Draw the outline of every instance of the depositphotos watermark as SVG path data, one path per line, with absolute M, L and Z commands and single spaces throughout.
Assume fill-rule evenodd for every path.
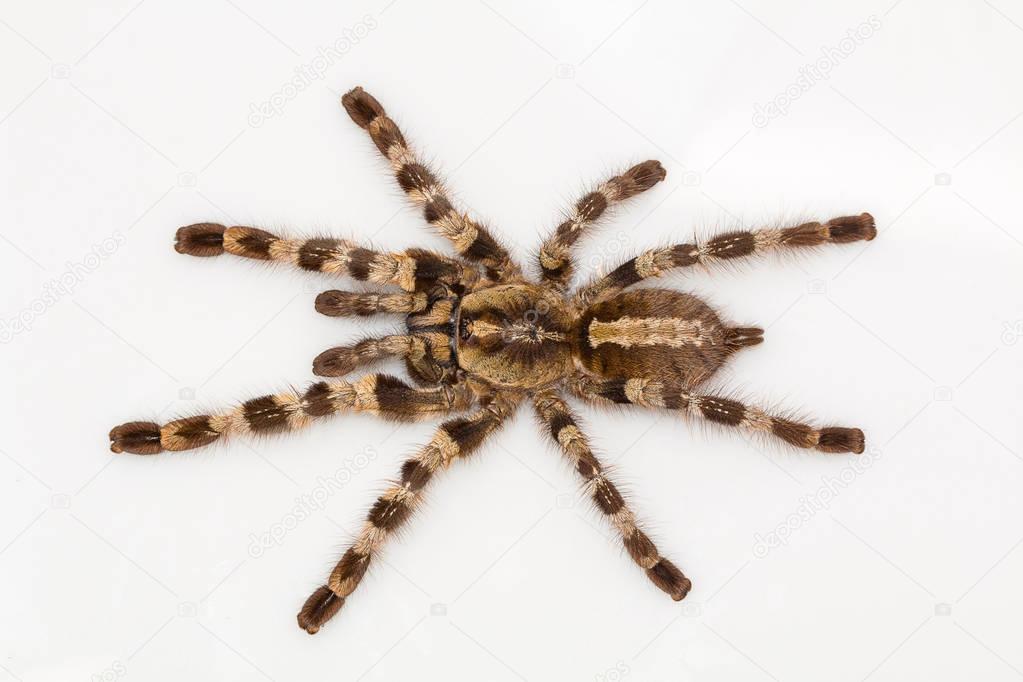
M 250 126 L 257 129 L 268 120 L 281 114 L 287 104 L 316 82 L 324 78 L 328 70 L 338 62 L 378 26 L 377 18 L 367 14 L 360 21 L 349 27 L 343 29 L 340 36 L 331 44 L 319 47 L 315 57 L 308 62 L 294 68 L 295 75 L 262 102 L 250 104 L 250 112 L 247 119 Z
M 799 506 L 781 522 L 765 534 L 758 533 L 754 534 L 753 555 L 759 559 L 766 557 L 773 549 L 786 545 L 793 534 L 809 522 L 819 512 L 827 510 L 833 501 L 859 477 L 872 467 L 882 456 L 882 450 L 873 448 L 857 456 L 835 476 L 822 476 L 822 484 L 813 494 L 801 497 Z
M 1017 320 L 1013 322 L 1004 322 L 1002 332 L 1000 337 L 1003 344 L 1008 345 L 1015 345 L 1023 335 L 1023 320 Z
M 629 665 L 623 661 L 617 661 L 614 666 L 602 672 L 596 674 L 594 678 L 596 682 L 620 682 L 628 677 L 631 673 L 631 669 Z
M 377 452 L 373 447 L 369 446 L 350 458 L 329 477 L 317 476 L 315 485 L 309 492 L 294 498 L 295 504 L 290 511 L 260 534 L 250 533 L 249 538 L 248 555 L 253 558 L 260 558 L 269 548 L 283 544 L 285 537 L 303 521 L 323 510 L 332 496 L 350 483 L 354 476 L 366 468 L 377 456 Z
M 602 243 L 599 248 L 597 253 L 590 255 L 586 262 L 588 269 L 593 273 L 604 275 L 609 264 L 618 260 L 625 249 L 631 242 L 629 234 L 622 230 L 618 230 L 613 236 Z
M 798 78 L 787 86 L 766 104 L 756 104 L 752 118 L 752 124 L 758 128 L 766 127 L 771 120 L 786 115 L 791 105 L 821 81 L 829 79 L 832 71 L 836 68 L 882 27 L 881 20 L 872 14 L 868 19 L 855 28 L 847 30 L 847 35 L 834 46 L 821 47 L 821 56 L 800 68 Z
M 36 321 L 62 299 L 72 294 L 75 290 L 89 275 L 98 270 L 102 263 L 127 242 L 126 235 L 116 230 L 112 235 L 93 245 L 89 251 L 77 261 L 67 262 L 64 270 L 61 275 L 44 283 L 41 293 L 12 318 L 0 320 L 0 344 L 6 344 L 12 341 L 17 335 L 31 331 Z
M 124 662 L 120 660 L 114 660 L 108 667 L 101 671 L 94 673 L 89 678 L 90 682 L 114 682 L 127 674 L 127 668 Z

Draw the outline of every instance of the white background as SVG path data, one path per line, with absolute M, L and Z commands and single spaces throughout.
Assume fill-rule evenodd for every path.
M 128 0 L 86 9 L 85 3 L 4 3 L 0 10 L 3 323 L 0 455 L 0 680 L 250 680 L 367 679 L 608 680 L 745 679 L 805 680 L 1016 679 L 1022 675 L 1023 548 L 1021 212 L 1023 8 L 1008 0 L 872 0 L 835 7 L 793 2 L 460 2 L 428 7 L 412 0 L 285 4 L 259 0 Z M 862 458 L 795 452 L 648 412 L 600 414 L 580 405 L 591 435 L 665 553 L 686 570 L 696 586 L 685 602 L 672 603 L 636 569 L 579 494 L 575 478 L 524 411 L 479 456 L 436 479 L 428 504 L 333 622 L 312 638 L 295 627 L 297 607 L 324 578 L 383 482 L 433 429 L 348 415 L 286 438 L 148 458 L 108 453 L 107 429 L 130 418 L 166 419 L 309 381 L 311 358 L 322 350 L 398 321 L 348 321 L 315 315 L 314 294 L 338 283 L 230 258 L 187 259 L 170 248 L 176 226 L 205 220 L 370 238 L 378 247 L 445 246 L 406 205 L 366 136 L 338 109 L 339 94 L 360 83 L 379 98 L 472 209 L 489 220 L 523 260 L 584 188 L 632 162 L 657 157 L 669 169 L 666 182 L 630 205 L 585 244 L 585 262 L 607 268 L 635 250 L 729 227 L 873 212 L 878 239 L 728 271 L 677 276 L 670 284 L 707 295 L 733 321 L 766 327 L 766 344 L 737 355 L 722 383 L 742 394 L 866 431 L 870 453 Z M 793 86 L 785 113 L 755 127 L 753 112 Z M 799 84 L 800 70 L 829 60 L 830 76 Z M 300 68 L 322 75 L 298 92 L 285 87 Z M 297 521 L 295 509 L 322 493 L 326 503 Z M 868 39 L 842 42 L 872 17 L 876 26 Z M 781 527 L 788 534 L 782 547 L 757 545 Z M 281 106 L 260 118 L 251 114 L 271 98 Z M 323 63 L 317 50 L 339 42 L 342 49 Z

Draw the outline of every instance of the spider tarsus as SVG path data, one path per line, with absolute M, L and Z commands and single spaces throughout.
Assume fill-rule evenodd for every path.
M 341 100 L 342 105 L 354 122 L 365 130 L 374 119 L 385 114 L 383 107 L 374 97 L 365 92 L 362 88 L 357 86 L 344 95 Z
M 858 216 L 850 216 L 831 219 L 828 223 L 831 241 L 838 243 L 845 243 L 857 241 L 872 241 L 876 236 L 877 232 L 874 217 L 869 213 L 863 213 Z
M 211 257 L 220 255 L 224 252 L 223 241 L 225 226 L 214 223 L 199 223 L 179 228 L 176 233 L 175 242 L 175 249 L 178 253 L 200 257 Z
M 132 454 L 147 455 L 158 454 L 163 450 L 160 440 L 160 426 L 153 422 L 146 422 L 136 421 L 122 424 L 113 428 L 109 433 L 110 447 L 111 451 L 118 454 L 126 452 Z
M 863 432 L 857 428 L 827 427 L 820 430 L 819 440 L 816 449 L 823 452 L 832 453 L 846 453 L 863 454 L 865 447 L 865 441 Z
M 648 576 L 657 587 L 671 596 L 674 601 L 679 601 L 685 598 L 691 589 L 693 583 L 670 561 L 662 556 L 655 565 L 646 570 Z
M 629 196 L 648 190 L 658 183 L 666 178 L 666 171 L 659 161 L 655 160 L 647 160 L 631 168 L 625 173 L 625 177 L 629 179 L 634 184 L 629 189 Z
M 317 633 L 323 625 L 336 614 L 344 603 L 344 598 L 340 597 L 324 585 L 317 589 L 305 602 L 297 617 L 299 627 L 311 635 Z
M 363 297 L 359 293 L 336 290 L 328 290 L 317 295 L 314 305 L 316 311 L 327 316 L 336 317 L 352 315 L 367 316 L 377 312 L 375 307 L 363 303 Z
M 350 347 L 335 347 L 321 353 L 313 360 L 313 373 L 318 376 L 329 377 L 338 377 L 347 375 L 354 370 L 357 364 L 357 356 Z
M 684 575 L 679 584 L 679 588 L 677 592 L 671 595 L 674 601 L 682 601 L 688 594 L 692 587 L 692 582 L 686 577 Z

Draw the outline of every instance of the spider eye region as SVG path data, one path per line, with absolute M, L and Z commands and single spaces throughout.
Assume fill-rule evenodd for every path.
M 571 334 L 573 319 L 560 296 L 539 286 L 524 283 L 483 288 L 466 295 L 461 302 L 456 342 L 459 367 L 469 373 L 498 386 L 528 388 L 550 384 L 571 372 L 573 368 Z

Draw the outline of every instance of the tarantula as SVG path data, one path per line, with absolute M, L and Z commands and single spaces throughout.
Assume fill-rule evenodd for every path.
M 865 440 L 859 428 L 812 427 L 724 397 L 696 391 L 737 349 L 762 343 L 762 329 L 728 325 L 703 300 L 669 289 L 628 287 L 678 268 L 704 266 L 779 250 L 874 239 L 874 220 L 869 213 L 777 229 L 729 232 L 700 243 L 684 243 L 647 251 L 571 293 L 572 247 L 610 207 L 649 189 L 666 177 L 658 161 L 641 162 L 582 197 L 537 253 L 540 281 L 529 279 L 487 228 L 454 207 L 441 181 L 412 151 L 398 127 L 375 98 L 357 87 L 343 96 L 342 105 L 354 122 L 367 131 L 411 201 L 422 209 L 425 220 L 453 243 L 458 260 L 420 249 L 384 254 L 342 239 L 289 239 L 252 227 L 200 223 L 177 230 L 175 250 L 203 258 L 226 253 L 401 288 L 401 293 L 324 292 L 315 299 L 316 311 L 331 316 L 365 316 L 381 313 L 406 314 L 407 333 L 371 338 L 323 352 L 312 363 L 317 376 L 340 377 L 386 357 L 402 358 L 418 388 L 387 374 L 369 374 L 353 381 L 313 382 L 304 392 L 291 391 L 255 398 L 221 414 L 190 416 L 163 424 L 136 421 L 117 426 L 110 432 L 111 450 L 145 455 L 203 447 L 232 434 L 268 434 L 298 429 L 319 418 L 347 411 L 365 411 L 399 422 L 475 409 L 442 423 L 430 442 L 401 466 L 399 477 L 374 503 L 358 536 L 321 587 L 308 598 L 298 614 L 298 625 L 312 635 L 336 613 L 359 584 L 383 543 L 411 518 L 435 472 L 473 453 L 526 401 L 530 401 L 544 429 L 582 478 L 587 493 L 618 534 L 628 554 L 656 586 L 678 601 L 690 591 L 691 581 L 656 548 L 599 462 L 563 395 L 564 388 L 585 401 L 671 410 L 722 425 L 768 434 L 791 445 L 830 453 L 863 452 Z

